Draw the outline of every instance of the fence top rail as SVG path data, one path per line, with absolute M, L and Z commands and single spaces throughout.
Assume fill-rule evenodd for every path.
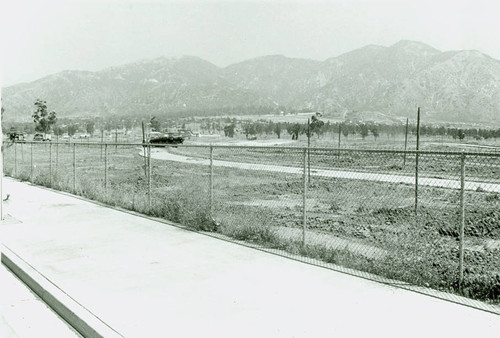
M 494 157 L 500 157 L 500 152 L 480 152 L 458 151 L 443 151 L 413 150 L 376 149 L 352 148 L 335 148 L 317 147 L 289 146 L 259 146 L 239 145 L 217 144 L 160 144 L 142 143 L 138 142 L 134 143 L 94 142 L 56 142 L 52 141 L 48 142 L 38 141 L 15 141 L 12 143 L 30 144 L 87 145 L 98 146 L 102 145 L 113 146 L 157 147 L 164 148 L 203 148 L 240 149 L 263 150 L 287 150 L 301 152 L 308 150 L 312 152 L 359 153 L 390 154 L 410 154 L 429 155 L 452 156 L 457 156 Z M 3 142 L 8 144 L 8 141 Z

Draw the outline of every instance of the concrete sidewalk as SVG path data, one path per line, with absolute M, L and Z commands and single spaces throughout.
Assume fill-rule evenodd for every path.
M 66 297 L 71 310 L 89 317 L 89 323 L 97 323 L 116 336 L 137 337 L 175 336 L 180 337 L 403 337 L 444 337 L 497 336 L 500 331 L 500 316 L 284 258 L 87 202 L 79 199 L 11 180 L 4 179 L 4 191 L 11 195 L 5 210 L 12 218 L 22 222 L 1 226 L 1 240 L 12 252 L 5 249 L 41 279 Z

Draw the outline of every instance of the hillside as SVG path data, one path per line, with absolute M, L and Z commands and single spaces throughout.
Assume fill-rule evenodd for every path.
M 33 101 L 43 97 L 60 116 L 105 116 L 111 114 L 166 115 L 175 112 L 223 111 L 228 114 L 241 112 L 242 107 L 252 108 L 263 107 L 265 112 L 276 108 L 320 110 L 328 114 L 344 117 L 347 113 L 372 112 L 398 117 L 413 115 L 418 104 L 428 119 L 461 122 L 486 121 L 500 121 L 500 62 L 478 51 L 453 51 L 441 52 L 422 43 L 410 41 L 401 41 L 389 47 L 371 45 L 322 61 L 291 58 L 279 55 L 259 57 L 221 68 L 197 57 L 160 58 L 109 68 L 97 72 L 65 71 L 31 82 L 3 88 L 3 101 L 6 111 L 15 113 L 5 118 L 12 119 L 31 116 Z
M 312 60 L 288 58 L 280 55 L 268 56 L 261 57 L 231 65 L 222 70 L 222 76 L 239 89 L 252 91 L 271 100 L 278 105 L 286 105 L 292 102 L 297 93 L 301 93 L 309 89 L 308 77 L 317 70 L 321 62 Z
M 415 106 L 421 106 L 427 117 L 439 120 L 460 121 L 466 122 L 500 120 L 500 62 L 476 51 L 441 52 L 423 44 L 407 41 L 402 41 L 390 47 L 370 46 L 327 60 L 321 65 L 321 69 L 312 80 L 322 84 L 295 100 L 296 104 L 305 104 L 312 109 L 318 108 L 324 111 L 377 111 L 397 116 L 414 116 Z
M 30 112 L 34 101 L 40 97 L 47 101 L 50 109 L 56 111 L 62 116 L 83 116 L 133 114 L 161 114 L 169 111 L 209 109 L 234 106 L 244 106 L 248 104 L 266 104 L 270 103 L 252 91 L 241 90 L 228 83 L 220 74 L 220 69 L 211 63 L 195 57 L 183 57 L 174 59 L 160 58 L 111 68 L 96 72 L 64 71 L 33 82 L 9 87 L 3 89 L 3 98 L 6 111 Z

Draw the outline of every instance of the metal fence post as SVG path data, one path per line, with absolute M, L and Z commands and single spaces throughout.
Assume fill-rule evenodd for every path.
M 146 148 L 145 143 L 149 143 L 150 140 L 146 140 L 145 131 L 144 122 L 142 122 L 142 144 L 144 156 L 144 172 L 145 178 L 147 175 L 147 159 Z M 165 149 L 168 150 L 168 148 Z
M 209 208 L 211 217 L 212 217 L 213 207 L 213 147 L 214 146 L 210 145 L 210 163 L 209 168 L 210 172 L 209 179 Z
M 14 177 L 17 176 L 17 143 L 18 142 L 14 141 Z
M 56 146 L 56 150 L 55 167 L 55 174 L 57 178 L 58 172 L 58 155 L 59 151 L 58 153 L 59 144 L 57 140 Z
M 102 161 L 103 153 L 103 149 L 104 131 L 105 130 L 101 129 L 101 138 L 100 153 L 100 158 Z
M 50 142 L 49 147 L 49 170 L 50 184 L 51 189 L 53 184 L 52 179 L 52 145 Z
M 34 182 L 33 171 L 33 143 L 31 143 L 30 158 L 30 180 L 32 184 Z
M 77 144 L 73 143 L 73 192 L 76 193 L 76 145 Z
M 418 181 L 419 157 L 418 150 L 415 154 L 415 190 L 415 198 L 414 205 L 415 213 L 417 213 L 418 205 Z
M 308 158 L 308 181 L 309 185 L 311 181 L 310 172 L 310 139 L 311 135 L 310 130 L 310 120 L 308 119 L 307 135 L 308 139 L 308 146 L 307 144 L 308 150 L 308 154 L 307 152 Z
M 407 149 L 408 133 L 408 126 L 409 120 L 407 117 L 406 121 L 405 136 L 404 154 L 403 159 L 403 169 L 405 168 L 406 162 L 406 153 Z
M 307 153 L 305 148 L 303 151 L 303 204 L 303 224 L 302 241 L 302 245 L 305 246 L 305 239 L 307 222 L 306 205 L 307 184 L 307 180 L 306 176 L 307 174 L 306 170 L 307 164 Z
M 338 156 L 340 156 L 340 152 L 341 136 L 341 124 L 339 124 L 338 133 L 339 133 L 338 138 L 338 150 L 339 148 Z
M 148 146 L 144 145 L 144 141 L 143 144 L 144 166 L 144 174 L 146 178 L 148 174 L 147 169 L 148 164 L 147 155 L 147 147 Z
M 459 292 L 462 293 L 463 291 L 463 276 L 464 254 L 464 239 L 465 217 L 465 205 L 464 201 L 465 197 L 464 190 L 465 192 L 465 154 L 462 152 L 460 164 L 461 163 L 460 189 L 460 232 L 459 237 L 460 235 L 459 250 Z
M 4 168 L 3 166 L 4 162 L 4 149 L 3 132 L 2 134 L 2 139 L 0 155 L 0 165 L 2 166 L 2 170 L 0 178 L 0 221 L 3 221 L 3 201 L 2 203 L 3 195 L 3 186 Z M 0 126 L 0 133 L 1 131 L 1 125 Z M 1 120 L 0 119 L 0 124 L 1 124 Z
M 104 185 L 105 195 L 105 199 L 107 199 L 107 195 L 108 175 L 108 167 L 107 148 L 107 144 L 105 144 L 104 147 Z
M 148 145 L 148 206 L 150 210 L 151 208 L 151 190 L 152 192 L 151 181 L 152 172 L 151 163 L 151 145 Z

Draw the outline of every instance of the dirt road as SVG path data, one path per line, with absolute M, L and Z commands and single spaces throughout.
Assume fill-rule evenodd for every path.
M 412 176 L 364 172 L 360 172 L 332 169 L 311 169 L 311 176 L 361 180 L 379 182 L 408 184 L 413 185 L 416 179 Z M 241 169 L 293 174 L 302 174 L 304 169 L 297 167 L 274 165 L 236 162 L 217 160 L 213 160 L 213 165 L 217 167 L 224 167 Z M 206 159 L 169 153 L 167 149 L 153 149 L 151 156 L 153 159 L 195 164 L 209 166 L 210 160 Z M 425 186 L 456 189 L 460 189 L 460 180 L 456 180 L 424 177 L 419 177 L 419 186 Z M 500 193 L 500 184 L 470 181 L 465 182 L 465 189 L 474 191 L 479 190 L 487 192 L 493 192 Z M 143 156 L 142 149 L 139 155 Z

